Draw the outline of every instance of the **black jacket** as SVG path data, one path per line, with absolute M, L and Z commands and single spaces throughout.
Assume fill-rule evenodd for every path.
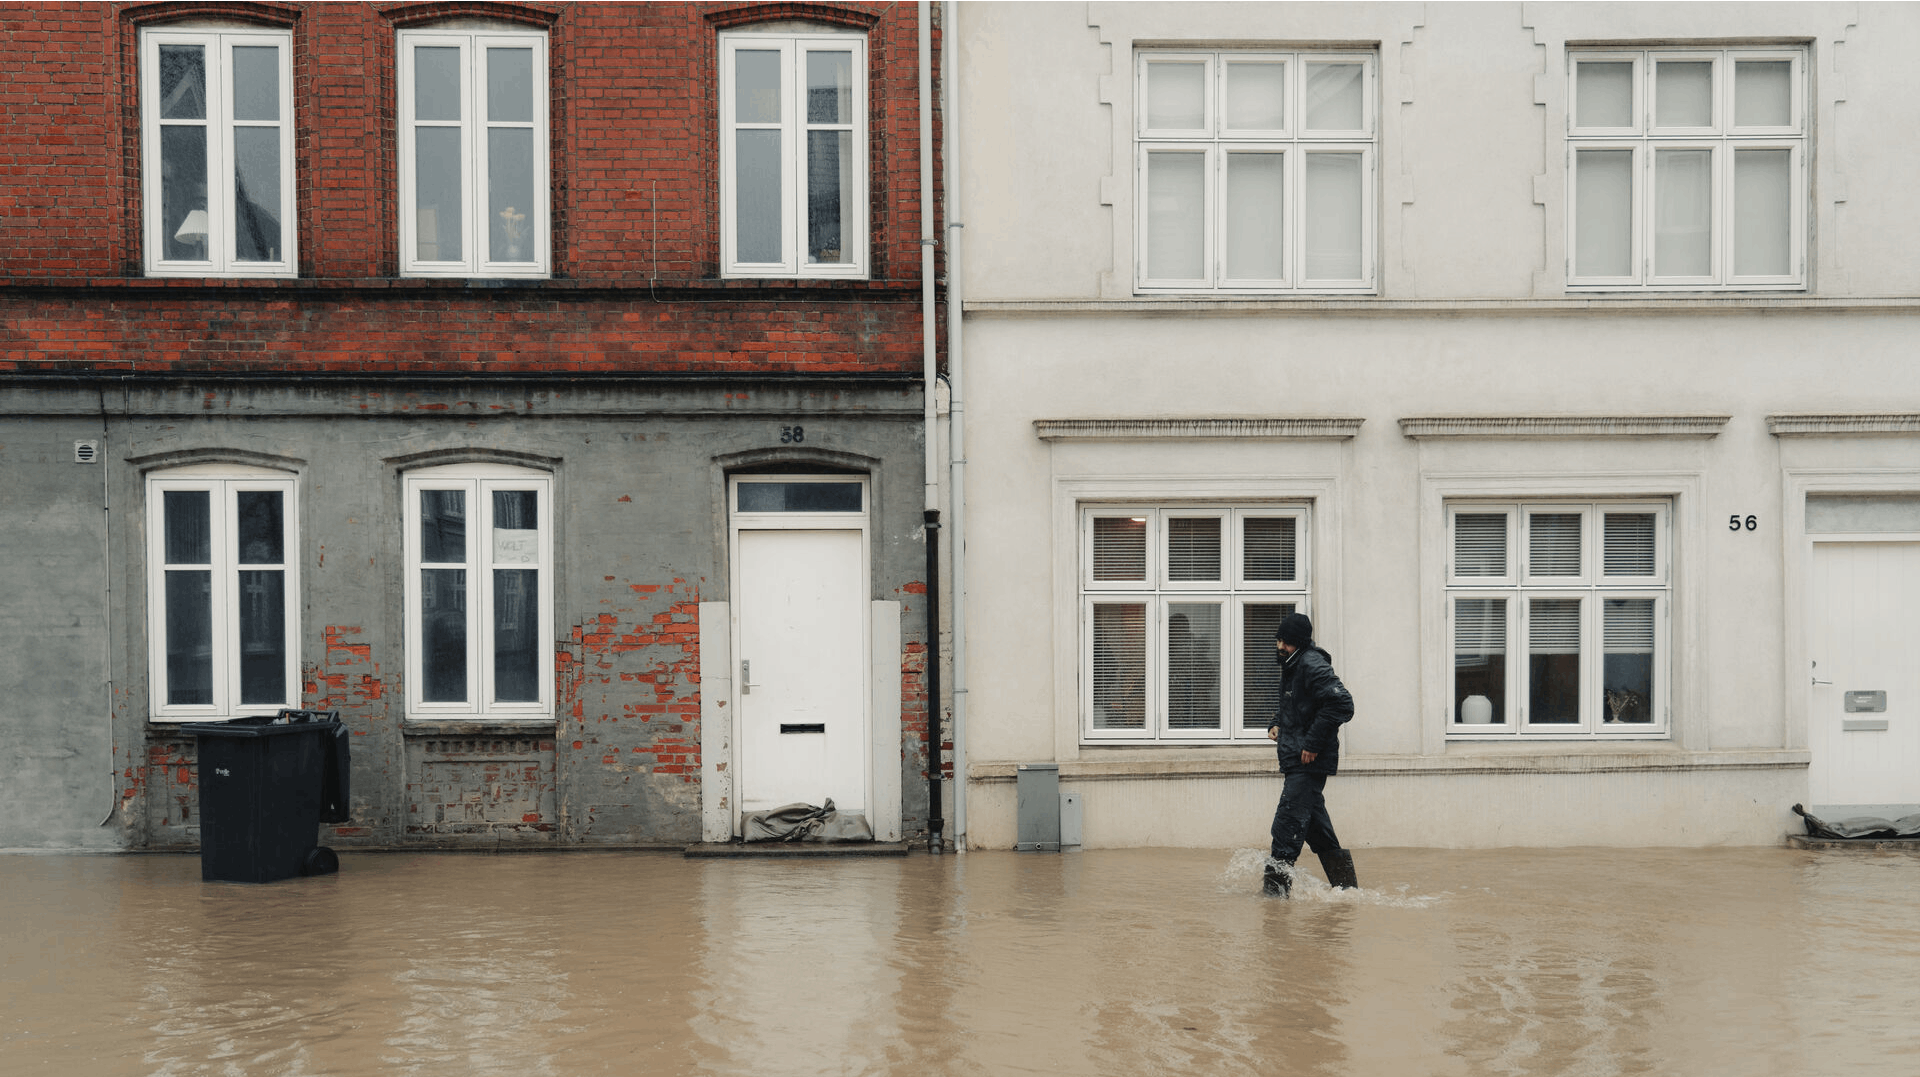
M 1329 652 L 1310 644 L 1282 662 L 1277 712 L 1273 724 L 1278 729 L 1277 750 L 1282 773 L 1303 773 L 1337 774 L 1339 753 L 1338 728 L 1354 715 L 1353 698 L 1333 671 Z M 1302 750 L 1318 754 L 1312 764 L 1303 763 L 1300 758 Z

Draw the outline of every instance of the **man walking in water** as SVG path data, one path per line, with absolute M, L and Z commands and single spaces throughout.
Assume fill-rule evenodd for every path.
M 1313 626 L 1306 614 L 1287 613 L 1276 630 L 1277 660 L 1281 669 L 1277 714 L 1266 735 L 1276 742 L 1284 786 L 1272 823 L 1270 858 L 1263 875 L 1264 893 L 1283 897 L 1289 895 L 1293 865 L 1305 843 L 1318 855 L 1329 883 L 1336 888 L 1358 887 L 1351 853 L 1341 848 L 1322 796 L 1327 779 L 1338 771 L 1338 727 L 1353 717 L 1353 699 L 1332 668 L 1330 654 L 1312 641 Z

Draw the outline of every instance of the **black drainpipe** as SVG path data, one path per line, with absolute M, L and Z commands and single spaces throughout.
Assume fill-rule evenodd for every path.
M 930 509 L 924 512 L 926 539 L 926 638 L 928 770 L 928 850 L 933 853 L 943 852 L 942 833 L 945 825 L 942 813 L 941 668 L 939 645 L 940 608 L 939 603 L 939 511 Z

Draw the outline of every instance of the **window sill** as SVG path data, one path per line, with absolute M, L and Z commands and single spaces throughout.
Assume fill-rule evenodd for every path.
M 430 737 L 472 735 L 504 735 L 553 734 L 557 728 L 556 720 L 546 717 L 513 718 L 477 717 L 473 718 L 406 718 L 400 727 L 404 737 Z
M 663 298 L 692 298 L 717 292 L 737 299 L 740 292 L 800 293 L 857 291 L 918 296 L 922 283 L 916 279 L 826 278 L 697 278 L 653 279 L 627 276 L 583 278 L 428 277 L 424 276 L 327 278 L 304 277 L 115 276 L 26 277 L 0 275 L 0 289 L 54 289 L 121 290 L 140 294 L 157 290 L 257 290 L 335 293 L 481 291 L 485 290 L 640 294 Z
M 1445 755 L 1342 755 L 1340 776 L 1411 776 L 1431 774 L 1563 774 L 1663 771 L 1805 769 L 1811 753 L 1803 749 L 1753 749 L 1697 752 L 1654 743 L 1580 745 L 1527 743 L 1523 744 L 1454 744 Z M 1277 771 L 1270 747 L 1258 754 L 1242 750 L 1204 757 L 1168 754 L 1142 759 L 1087 758 L 1059 763 L 1059 774 L 1063 781 L 1101 781 L 1272 778 Z M 969 780 L 976 783 L 1014 782 L 1017 762 L 984 762 L 968 766 Z

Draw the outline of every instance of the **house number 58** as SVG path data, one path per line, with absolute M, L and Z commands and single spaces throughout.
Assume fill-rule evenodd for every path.
M 782 444 L 800 443 L 804 442 L 804 426 L 782 426 L 780 440 Z
M 1757 531 L 1757 516 L 1750 514 L 1743 517 L 1737 513 L 1729 517 L 1729 530 L 1737 532 L 1742 530 L 1749 531 Z

